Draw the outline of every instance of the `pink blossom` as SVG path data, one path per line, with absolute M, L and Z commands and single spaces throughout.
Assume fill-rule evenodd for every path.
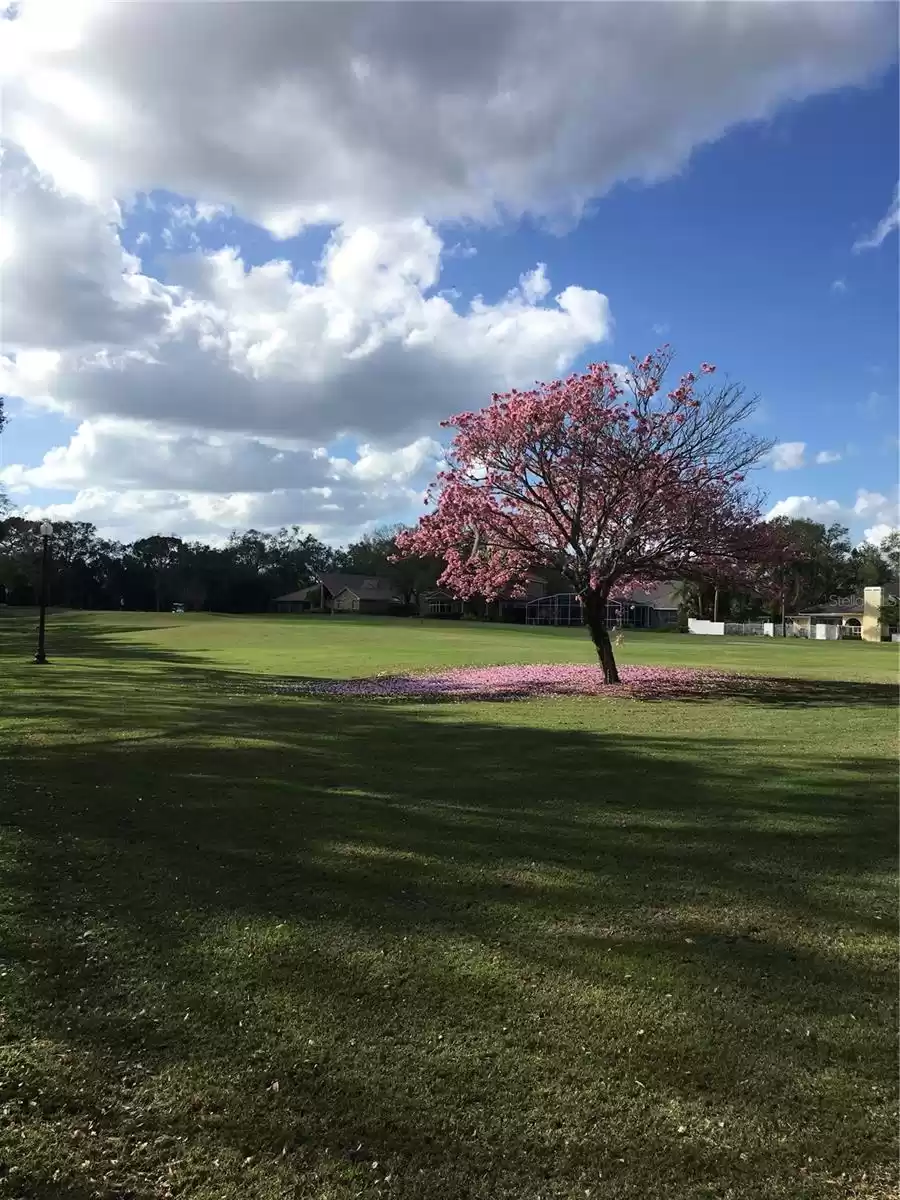
M 730 435 L 748 410 L 737 385 L 697 390 L 698 375 L 688 370 L 668 394 L 661 389 L 673 355 L 667 348 L 637 360 L 626 377 L 605 362 L 591 364 L 583 373 L 494 396 L 485 409 L 460 413 L 448 423 L 457 430 L 447 453 L 447 465 L 428 494 L 432 504 L 415 529 L 396 539 L 399 555 L 442 559 L 441 586 L 462 599 L 516 594 L 535 571 L 563 576 L 585 603 L 585 617 L 611 681 L 615 680 L 615 662 L 602 615 L 608 598 L 624 578 L 643 585 L 715 572 L 722 579 L 756 556 L 766 537 L 758 509 L 735 474 L 758 459 L 766 446 L 748 434 Z M 710 375 L 715 367 L 703 362 L 699 373 Z
M 460 700 L 495 700 L 574 695 L 610 696 L 642 700 L 649 700 L 727 692 L 736 686 L 764 686 L 766 682 L 717 671 L 647 666 L 629 666 L 621 668 L 619 685 L 605 684 L 602 667 L 592 664 L 520 664 L 498 666 L 453 668 L 438 672 L 385 675 L 357 679 L 308 681 L 278 685 L 277 691 L 343 697 L 426 699 L 438 697 Z

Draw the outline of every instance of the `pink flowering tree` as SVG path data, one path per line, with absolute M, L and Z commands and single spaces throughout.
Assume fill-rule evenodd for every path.
M 668 391 L 664 381 L 673 354 L 665 347 L 622 371 L 602 362 L 566 379 L 493 396 L 490 404 L 479 412 L 462 412 L 443 424 L 456 430 L 443 469 L 428 494 L 429 511 L 414 530 L 398 538 L 398 553 L 438 557 L 445 565 L 439 582 L 460 598 L 521 594 L 533 573 L 552 570 L 566 577 L 577 594 L 607 682 L 619 682 L 606 620 L 607 604 L 639 585 L 689 578 L 739 576 L 765 553 L 768 536 L 753 496 L 744 487 L 745 472 L 763 457 L 770 445 L 742 428 L 756 404 L 737 384 L 712 385 L 713 366 L 704 362 L 698 375 L 687 373 Z

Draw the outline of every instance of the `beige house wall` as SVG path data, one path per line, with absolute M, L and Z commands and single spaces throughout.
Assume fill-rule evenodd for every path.
M 349 589 L 345 589 L 336 596 L 333 601 L 333 607 L 334 611 L 341 611 L 350 612 L 359 610 L 359 598 L 353 593 Z
M 883 601 L 883 588 L 879 586 L 864 588 L 864 603 L 861 626 L 861 640 L 872 642 L 880 642 L 882 637 L 882 625 L 880 619 L 880 614 Z

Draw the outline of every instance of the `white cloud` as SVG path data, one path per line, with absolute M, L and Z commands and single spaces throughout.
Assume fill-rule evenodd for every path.
M 215 542 L 223 540 L 231 530 L 251 527 L 263 529 L 298 523 L 315 536 L 335 544 L 344 542 L 358 531 L 395 516 L 397 510 L 395 502 L 387 509 L 367 501 L 357 508 L 342 513 L 302 491 L 287 490 L 264 493 L 240 493 L 208 494 L 141 489 L 118 491 L 99 487 L 80 490 L 71 501 L 22 507 L 25 517 L 46 517 L 52 521 L 75 520 L 94 523 L 102 536 L 124 541 L 157 533 Z
M 13 464 L 3 473 L 7 488 L 77 488 L 70 512 L 97 514 L 101 503 L 109 505 L 108 521 L 135 517 L 134 497 L 146 494 L 187 497 L 176 506 L 184 522 L 196 521 L 200 495 L 245 495 L 281 490 L 280 508 L 323 528 L 351 528 L 375 513 L 413 512 L 437 463 L 433 434 L 439 420 L 500 390 L 560 371 L 608 336 L 612 321 L 608 299 L 598 291 L 566 286 L 554 296 L 543 265 L 521 275 L 518 286 L 495 303 L 452 301 L 438 289 L 444 245 L 435 230 L 421 218 L 334 230 L 311 282 L 301 282 L 287 260 L 247 267 L 236 248 L 172 256 L 168 285 L 146 276 L 120 245 L 117 207 L 108 217 L 98 207 L 54 189 L 21 156 L 8 174 L 13 193 L 28 197 L 16 209 L 14 251 L 1 268 L 5 354 L 0 357 L 0 390 L 64 413 L 81 424 L 68 445 L 53 448 L 39 465 Z M 356 458 L 316 457 L 315 449 L 345 435 L 361 439 Z M 203 500 L 203 520 L 229 517 L 235 505 L 213 509 Z M 161 517 L 170 510 L 148 499 L 146 511 Z M 259 521 L 261 499 L 250 506 Z
M 824 450 L 817 453 L 815 457 L 815 462 L 820 465 L 825 465 L 841 461 L 843 455 L 839 452 L 827 450 Z
M 520 287 L 522 295 L 528 303 L 533 304 L 537 303 L 546 297 L 551 289 L 551 285 L 546 276 L 546 263 L 538 263 L 536 268 L 520 277 Z
M 299 523 L 305 530 L 331 545 L 345 544 L 363 531 L 388 522 L 415 521 L 421 509 L 422 492 L 412 489 L 381 495 L 360 494 L 354 504 L 342 504 L 310 489 L 281 489 L 269 492 L 227 493 L 172 492 L 149 489 L 117 490 L 94 486 L 78 491 L 71 500 L 46 504 L 23 505 L 20 512 L 28 518 L 45 517 L 52 521 L 86 521 L 95 524 L 101 536 L 123 541 L 159 533 L 220 543 L 233 529 L 271 529 Z
M 830 286 L 830 291 L 834 294 L 844 294 L 847 290 L 847 285 L 844 279 L 839 278 L 834 280 L 833 280 Z
M 878 546 L 892 533 L 897 532 L 898 526 L 885 523 L 881 523 L 864 530 L 864 540 L 873 545 Z
M 856 500 L 853 506 L 853 512 L 857 517 L 872 520 L 878 523 L 888 523 L 895 526 L 900 518 L 900 509 L 898 509 L 898 499 L 895 495 L 893 499 L 881 493 L 870 491 L 864 488 L 858 490 Z
M 122 345 L 161 332 L 172 304 L 171 290 L 141 273 L 139 261 L 123 250 L 119 240 L 120 210 L 115 203 L 102 210 L 74 196 L 61 194 L 18 152 L 7 148 L 3 156 L 3 239 L 7 251 L 0 266 L 0 298 L 2 302 L 2 341 L 8 349 L 17 350 L 40 347 L 57 350 Z
M 837 500 L 823 500 L 809 496 L 790 496 L 775 503 L 766 514 L 766 520 L 778 517 L 805 518 L 816 521 L 838 521 L 846 518 L 848 514 L 847 509 Z
M 271 490 L 325 489 L 333 493 L 394 485 L 423 487 L 433 475 L 444 449 L 436 440 L 424 436 L 405 446 L 388 448 L 362 444 L 355 459 L 329 455 L 326 449 L 292 445 L 277 439 L 255 438 L 232 434 L 213 434 L 161 426 L 155 422 L 101 418 L 83 421 L 66 445 L 50 449 L 35 468 L 14 463 L 0 470 L 3 485 L 55 489 L 83 489 L 94 483 L 122 490 L 188 491 L 198 493 L 227 492 L 263 492 Z
M 470 243 L 466 242 L 462 243 L 455 243 L 445 250 L 445 257 L 450 258 L 470 259 L 477 256 L 478 251 L 476 247 Z
M 95 521 L 106 536 L 120 536 L 123 529 L 151 532 L 156 521 L 184 536 L 203 536 L 244 523 L 259 526 L 298 522 L 335 541 L 345 532 L 398 515 L 417 516 L 424 490 L 437 468 L 443 448 L 429 437 L 393 449 L 364 445 L 355 460 L 273 440 L 160 427 L 157 423 L 103 418 L 83 422 L 67 444 L 47 451 L 38 467 L 14 464 L 0 471 L 0 482 L 13 493 L 25 495 L 33 488 L 74 490 L 70 501 L 39 507 L 53 518 Z M 33 504 L 24 511 L 40 511 Z
M 76 418 L 114 415 L 198 428 L 297 437 L 324 443 L 344 433 L 375 439 L 412 437 L 434 429 L 437 420 L 500 389 L 565 369 L 578 355 L 606 338 L 612 325 L 608 300 L 600 292 L 569 286 L 549 300 L 550 285 L 541 266 L 522 277 L 521 285 L 494 305 L 477 298 L 458 311 L 445 296 L 433 293 L 441 272 L 442 240 L 424 220 L 414 219 L 379 226 L 337 230 L 325 248 L 315 283 L 298 281 L 289 262 L 276 260 L 249 269 L 234 248 L 177 257 L 169 266 L 174 283 L 162 290 L 158 304 L 151 280 L 146 285 L 155 302 L 143 338 L 135 328 L 129 348 L 115 346 L 119 310 L 97 310 L 91 332 L 104 348 L 85 347 L 84 319 L 74 301 L 58 300 L 60 315 L 55 336 L 63 351 L 39 381 L 27 378 L 12 355 L 1 364 L 0 382 L 7 392 L 56 406 Z M 90 280 L 88 258 L 83 273 Z
M 892 232 L 900 228 L 900 182 L 895 187 L 892 201 L 888 210 L 871 233 L 857 240 L 852 247 L 856 253 L 862 250 L 878 248 L 888 236 Z
M 865 79 L 891 62 L 897 38 L 890 5 L 819 2 L 768 4 L 504 4 L 429 5 L 235 4 L 82 3 L 77 0 L 24 0 L 19 18 L 8 23 L 4 126 L 38 164 L 65 185 L 97 199 L 160 187 L 210 204 L 227 204 L 281 236 L 309 223 L 370 222 L 422 214 L 431 219 L 492 219 L 503 213 L 571 217 L 620 179 L 655 180 L 679 170 L 694 149 L 740 122 L 768 117 L 780 104 Z
M 862 530 L 864 539 L 877 544 L 889 532 L 900 524 L 900 497 L 895 494 L 892 498 L 881 493 L 862 488 L 857 491 L 855 501 L 848 505 L 833 499 L 824 500 L 809 496 L 790 496 L 776 502 L 766 514 L 766 520 L 777 517 L 804 518 L 824 523 L 837 522 Z
M 802 468 L 805 464 L 805 442 L 787 442 L 775 444 L 771 452 L 771 465 L 775 471 L 783 471 Z
M 350 478 L 367 483 L 403 483 L 414 477 L 421 477 L 423 470 L 427 468 L 428 480 L 433 476 L 435 467 L 443 455 L 443 447 L 432 438 L 421 437 L 409 445 L 392 450 L 380 450 L 367 444 L 360 445 L 356 462 L 340 459 L 331 459 L 331 465 L 338 479 Z
M 173 221 L 180 225 L 191 227 L 195 227 L 204 223 L 211 223 L 221 218 L 230 216 L 230 210 L 227 206 L 201 201 L 191 203 L 169 204 L 168 211 Z

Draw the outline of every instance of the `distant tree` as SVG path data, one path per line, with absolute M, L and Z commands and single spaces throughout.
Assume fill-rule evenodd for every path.
M 9 509 L 9 502 L 5 492 L 0 487 L 0 519 Z M 0 435 L 6 424 L 6 418 L 4 397 L 0 395 Z
M 881 541 L 880 546 L 881 555 L 890 568 L 892 585 L 897 586 L 900 575 L 900 529 L 896 529 L 891 532 Z
M 148 574 L 151 580 L 156 611 L 160 612 L 167 583 L 170 583 L 178 558 L 179 552 L 183 544 L 181 539 L 173 536 L 154 535 L 135 541 L 130 548 L 130 558 Z
M 379 576 L 391 582 L 408 608 L 414 606 L 423 592 L 435 587 L 442 568 L 442 562 L 433 556 L 400 553 L 398 539 L 411 532 L 408 526 L 397 524 L 378 528 L 348 546 L 343 557 L 343 569 L 351 573 Z
M 334 567 L 336 552 L 296 526 L 272 532 L 252 530 L 233 533 L 224 547 L 155 534 L 126 545 L 100 538 L 93 524 L 58 520 L 54 525 L 51 582 L 52 601 L 71 607 L 96 608 L 160 609 L 175 599 L 193 608 L 223 611 L 264 611 L 276 595 L 311 582 L 319 574 Z M 12 603 L 36 604 L 40 554 L 39 522 L 0 513 L 0 594 Z
M 607 363 L 595 364 L 583 374 L 494 397 L 483 411 L 461 413 L 446 423 L 456 429 L 445 469 L 429 494 L 435 510 L 423 517 L 416 529 L 397 538 L 402 553 L 442 559 L 441 582 L 463 598 L 479 593 L 491 599 L 507 589 L 522 590 L 529 574 L 549 567 L 562 573 L 581 598 L 586 619 L 607 683 L 619 680 L 606 622 L 607 602 L 637 585 L 716 574 L 720 579 L 739 574 L 766 552 L 771 533 L 743 484 L 746 470 L 760 461 L 770 444 L 742 429 L 755 406 L 738 385 L 698 388 L 696 375 L 688 372 L 668 393 L 662 389 L 672 355 L 667 348 L 637 361 L 624 377 Z M 701 375 L 710 376 L 715 368 L 703 363 Z
M 883 554 L 880 546 L 876 546 L 869 543 L 863 543 L 852 550 L 849 564 L 854 592 L 861 592 L 867 587 L 883 586 L 891 582 L 893 572 L 890 563 Z
M 86 608 L 103 606 L 104 596 L 102 563 L 103 545 L 93 524 L 85 522 L 59 521 L 53 523 L 51 570 L 52 588 L 56 602 L 65 606 Z
M 0 519 L 0 582 L 3 586 L 7 601 L 14 604 L 29 604 L 37 602 L 41 542 L 38 523 L 15 515 L 9 515 Z
M 882 624 L 895 631 L 900 624 L 900 529 L 895 529 L 882 540 L 879 546 L 880 554 L 886 568 L 885 589 L 887 593 L 880 614 Z
M 335 569 L 336 554 L 334 550 L 294 524 L 267 535 L 268 557 L 267 574 L 272 586 L 272 597 L 282 592 L 307 586 L 324 573 Z
M 826 602 L 832 596 L 852 590 L 850 559 L 851 546 L 848 529 L 836 523 L 828 526 L 805 518 L 778 517 L 768 522 L 774 535 L 773 552 L 756 575 L 755 591 L 772 605 L 773 614 L 783 621 L 786 614 Z

